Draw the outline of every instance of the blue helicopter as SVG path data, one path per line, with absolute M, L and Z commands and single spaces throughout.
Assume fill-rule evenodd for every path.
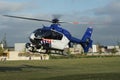
M 52 20 L 37 19 L 33 18 L 20 17 L 16 16 L 7 15 L 3 15 L 3 16 L 15 18 L 25 19 L 30 20 L 41 21 L 53 23 L 51 25 L 47 27 L 48 26 L 43 26 L 43 28 L 35 29 L 37 30 L 33 31 L 29 37 L 30 43 L 26 43 L 26 47 L 29 51 L 34 52 L 39 52 L 40 54 L 41 50 L 46 50 L 46 53 L 49 53 L 50 50 L 57 50 L 62 52 L 63 55 L 64 53 L 64 48 L 66 48 L 66 46 L 70 46 L 68 47 L 72 46 L 69 44 L 74 43 L 81 44 L 81 46 L 82 46 L 85 53 L 87 53 L 89 50 L 89 48 L 92 48 L 92 44 L 93 40 L 91 38 L 91 34 L 92 36 L 93 29 L 92 27 L 88 27 L 82 38 L 83 39 L 79 39 L 74 37 L 70 34 L 70 32 L 65 29 L 62 28 L 60 24 L 61 23 L 66 23 L 68 22 L 64 22 L 58 21 L 60 20 L 56 18 Z

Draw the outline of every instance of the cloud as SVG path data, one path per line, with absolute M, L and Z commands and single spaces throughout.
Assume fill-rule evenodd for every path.
M 120 12 L 120 8 L 119 10 L 120 6 L 120 1 L 116 0 L 118 1 L 113 1 L 107 5 L 101 8 L 99 8 L 96 10 L 96 14 L 99 15 L 118 15 Z
M 6 13 L 19 11 L 23 9 L 25 7 L 23 5 L 25 4 L 23 4 L 12 2 L 12 3 L 5 1 L 0 1 L 0 14 L 2 14 Z
M 103 44 L 115 44 L 115 40 L 116 42 L 118 38 L 119 40 L 120 38 L 119 34 L 120 30 L 120 26 L 119 28 L 120 24 L 120 14 L 119 16 L 120 12 L 120 1 L 118 0 L 114 0 L 116 1 L 113 1 L 108 4 L 107 5 L 100 8 L 97 8 L 93 10 L 95 15 L 96 20 L 95 18 L 95 20 L 96 22 L 102 24 L 100 25 L 96 25 L 95 40 L 98 40 L 102 42 L 103 40 Z
M 109 17 L 108 20 L 111 19 L 111 23 L 114 24 L 120 24 L 119 21 L 120 23 L 120 14 L 119 16 L 120 12 L 120 1 L 116 0 L 114 1 L 113 1 L 107 5 L 101 8 L 97 8 L 95 11 L 95 15 L 100 16 L 105 16 Z
M 94 9 L 90 9 L 82 12 L 74 12 L 75 15 L 73 16 L 77 17 L 76 19 L 81 22 L 83 21 L 84 22 L 93 22 L 93 25 L 84 25 L 85 26 L 93 26 L 94 30 L 93 34 L 93 38 L 94 44 L 98 42 L 104 45 L 113 45 L 117 44 L 116 41 L 119 40 L 120 40 L 119 31 L 120 33 L 120 14 L 119 16 L 120 12 L 120 0 L 114 0 L 110 2 L 104 6 L 95 8 Z M 74 32 L 73 30 L 73 33 L 77 34 L 80 32 L 78 31 Z M 76 29 L 79 30 L 84 30 L 82 29 L 78 28 L 80 29 Z M 78 25 L 81 26 L 83 27 L 83 25 L 82 25 Z M 79 37 L 79 35 L 76 36 Z

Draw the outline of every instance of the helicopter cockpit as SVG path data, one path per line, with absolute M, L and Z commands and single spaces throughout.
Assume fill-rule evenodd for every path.
M 38 29 L 33 32 L 35 35 L 35 37 L 41 39 L 41 38 L 50 39 L 61 40 L 63 36 L 62 34 L 53 30 L 48 30 Z
M 36 30 L 30 35 L 30 40 L 32 43 L 36 43 L 37 41 L 43 39 L 41 38 L 48 39 L 61 40 L 63 36 L 64 35 L 60 33 L 53 30 L 48 29 L 50 30 L 42 29 L 41 28 Z

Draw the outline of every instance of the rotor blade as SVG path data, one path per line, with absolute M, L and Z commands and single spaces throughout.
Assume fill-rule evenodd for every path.
M 74 24 L 95 24 L 92 22 L 76 22 L 78 21 L 71 22 L 63 21 L 59 21 L 59 23 L 63 23 Z
M 59 23 L 69 23 L 67 22 L 59 21 Z
M 14 16 L 8 15 L 4 15 L 2 16 L 9 17 L 16 18 L 29 20 L 40 21 L 49 22 L 53 22 L 49 20 L 39 19 L 32 18 L 24 17 Z
M 94 24 L 91 22 L 67 22 L 65 23 L 74 24 Z

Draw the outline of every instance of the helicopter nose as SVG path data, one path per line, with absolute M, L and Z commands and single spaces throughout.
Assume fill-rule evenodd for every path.
M 30 39 L 34 40 L 35 38 L 35 34 L 33 32 L 30 36 Z

